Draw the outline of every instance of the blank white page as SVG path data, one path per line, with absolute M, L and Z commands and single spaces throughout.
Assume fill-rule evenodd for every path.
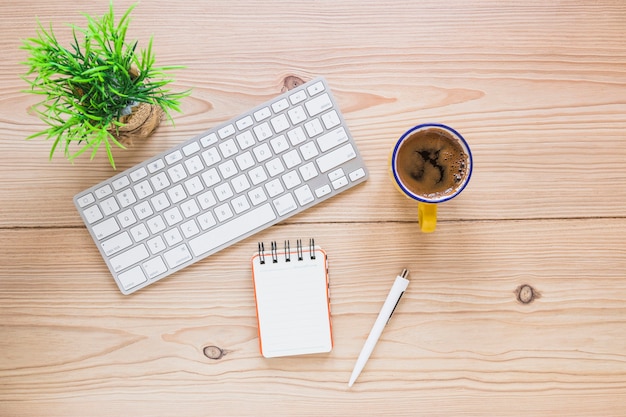
M 295 252 L 291 254 L 291 262 L 286 262 L 282 250 L 279 254 L 277 263 L 273 263 L 271 256 L 265 256 L 266 264 L 260 264 L 259 254 L 255 255 L 252 260 L 261 353 L 266 357 L 273 357 L 328 352 L 332 349 L 332 338 L 328 292 L 328 281 L 326 255 L 324 251 L 316 247 L 315 252 L 316 258 L 311 260 L 309 251 L 305 249 L 303 260 L 299 261 Z

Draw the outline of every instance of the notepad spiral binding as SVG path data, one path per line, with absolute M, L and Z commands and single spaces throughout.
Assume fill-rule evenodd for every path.
M 270 252 L 272 259 L 272 263 L 279 263 L 278 246 L 275 240 L 271 242 Z M 296 242 L 296 254 L 298 262 L 304 260 L 304 253 L 302 241 L 303 240 L 299 239 Z M 284 240 L 284 250 L 285 262 L 291 262 L 291 249 L 289 240 Z M 258 242 L 258 246 L 259 260 L 260 264 L 265 264 L 265 246 L 263 242 Z M 315 250 L 315 241 L 312 237 L 309 241 L 309 253 L 310 259 L 316 259 Z

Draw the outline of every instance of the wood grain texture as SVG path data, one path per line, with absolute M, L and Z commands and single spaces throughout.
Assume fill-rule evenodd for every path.
M 626 414 L 626 215 L 626 42 L 626 5 L 619 1 L 429 1 L 209 2 L 197 0 L 139 3 L 134 12 L 129 35 L 145 42 L 152 34 L 158 64 L 182 64 L 173 89 L 194 88 L 172 125 L 164 122 L 149 141 L 115 153 L 120 171 L 279 94 L 289 75 L 306 80 L 322 74 L 328 80 L 369 169 L 369 181 L 129 297 L 121 296 L 73 207 L 74 194 L 114 174 L 104 155 L 69 163 L 59 154 L 48 162 L 50 142 L 23 139 L 44 126 L 29 110 L 37 99 L 24 93 L 21 40 L 34 35 L 37 21 L 52 22 L 59 39 L 70 39 L 65 22 L 82 23 L 81 12 L 104 14 L 107 2 L 83 2 L 76 9 L 59 0 L 20 2 L 10 0 L 0 3 L 0 342 L 0 416 L 235 415 L 312 415 L 621 416 Z M 331 354 L 266 360 L 259 353 L 249 260 L 258 240 L 298 239 L 313 236 L 329 253 L 335 346 Z M 441 206 L 439 230 L 430 236 L 418 233 L 415 205 L 396 192 L 387 174 L 387 156 L 396 139 L 412 125 L 426 121 L 446 122 L 467 137 L 476 163 L 471 183 L 460 196 Z M 394 277 L 404 266 L 410 269 L 412 282 L 358 382 L 349 391 L 346 380 Z M 527 305 L 517 299 L 521 285 L 529 285 L 537 296 Z M 131 1 L 114 2 L 120 12 Z

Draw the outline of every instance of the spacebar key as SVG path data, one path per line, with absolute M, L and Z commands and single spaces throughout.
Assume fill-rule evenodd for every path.
M 190 240 L 189 243 L 194 256 L 198 257 L 259 227 L 277 218 L 269 202 L 234 219 Z

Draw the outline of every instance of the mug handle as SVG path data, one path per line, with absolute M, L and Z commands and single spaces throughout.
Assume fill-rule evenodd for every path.
M 437 218 L 437 205 L 429 203 L 419 202 L 418 205 L 418 220 L 420 227 L 421 231 L 425 233 L 430 233 L 434 232 L 436 228 Z

